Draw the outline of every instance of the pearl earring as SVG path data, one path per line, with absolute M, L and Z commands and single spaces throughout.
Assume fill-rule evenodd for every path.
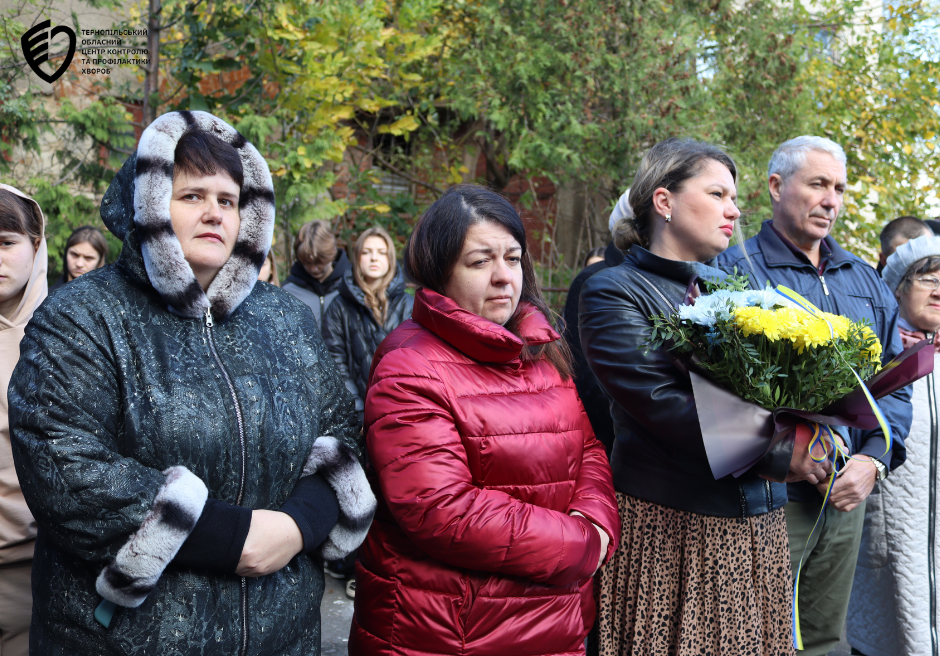
M 667 214 L 665 217 L 665 221 L 668 223 L 669 222 L 671 222 L 671 214 Z

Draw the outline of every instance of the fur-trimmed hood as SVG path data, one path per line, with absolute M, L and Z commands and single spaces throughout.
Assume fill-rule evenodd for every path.
M 132 228 L 136 232 L 149 282 L 177 315 L 193 318 L 203 317 L 209 307 L 217 319 L 227 318 L 252 291 L 271 244 L 275 217 L 275 203 L 272 179 L 266 162 L 257 149 L 230 125 L 209 113 L 198 111 L 180 111 L 163 114 L 144 131 L 135 154 L 127 160 L 105 195 L 101 209 L 102 219 L 113 233 L 123 239 Z M 180 137 L 189 130 L 201 130 L 212 134 L 233 146 L 239 154 L 244 171 L 244 179 L 239 198 L 240 229 L 232 254 L 204 293 L 183 254 L 181 245 L 172 228 L 170 213 L 175 149 Z

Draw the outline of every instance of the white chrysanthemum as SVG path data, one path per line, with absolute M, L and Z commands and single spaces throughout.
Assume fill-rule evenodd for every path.
M 689 321 L 695 324 L 709 327 L 713 327 L 717 320 L 715 313 L 716 308 L 707 303 L 700 302 L 707 297 L 701 297 L 696 300 L 695 305 L 683 305 L 678 308 L 678 315 L 681 320 Z

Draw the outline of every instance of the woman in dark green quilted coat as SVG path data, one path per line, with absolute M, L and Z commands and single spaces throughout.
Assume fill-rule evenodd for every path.
M 256 280 L 273 237 L 274 198 L 268 166 L 255 148 L 226 123 L 205 112 L 173 112 L 152 123 L 104 198 L 101 214 L 111 230 L 125 241 L 119 261 L 65 286 L 39 308 L 27 330 L 9 392 L 14 459 L 25 497 L 39 525 L 33 573 L 34 604 L 30 643 L 33 655 L 317 655 L 320 642 L 319 605 L 323 589 L 322 558 L 339 558 L 359 545 L 370 523 L 375 503 L 357 459 L 354 404 L 321 341 L 315 322 L 305 306 L 277 288 Z

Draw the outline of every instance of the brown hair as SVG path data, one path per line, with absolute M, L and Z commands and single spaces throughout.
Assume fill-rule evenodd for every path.
M 363 232 L 356 241 L 353 250 L 352 266 L 353 276 L 357 285 L 363 290 L 366 304 L 371 310 L 377 323 L 381 326 L 387 318 L 388 312 L 388 301 L 387 290 L 397 270 L 396 250 L 393 242 L 387 231 L 377 225 Z M 360 259 L 365 241 L 374 235 L 381 238 L 386 242 L 389 265 L 388 270 L 374 290 L 368 289 L 363 278 L 360 263 Z
M 653 211 L 653 199 L 655 191 L 661 187 L 673 192 L 680 190 L 684 182 L 700 174 L 709 160 L 714 160 L 728 168 L 735 181 L 737 171 L 733 159 L 718 147 L 690 139 L 670 138 L 655 145 L 643 156 L 629 193 L 629 200 L 633 213 L 633 218 L 617 221 L 613 231 L 614 244 L 622 251 L 627 251 L 634 243 L 647 249 L 650 243 Z
M 301 226 L 295 241 L 294 251 L 296 260 L 307 266 L 314 266 L 334 261 L 338 252 L 335 237 L 331 231 L 330 225 L 327 221 L 318 220 L 309 222 Z
M 27 236 L 34 245 L 42 238 L 42 219 L 31 203 L 15 194 L 4 189 L 0 189 L 0 232 L 10 232 Z
M 404 259 L 405 274 L 415 283 L 443 295 L 444 287 L 451 276 L 462 251 L 467 232 L 472 225 L 483 222 L 492 222 L 505 228 L 522 247 L 522 260 L 523 283 L 520 304 L 524 302 L 534 306 L 552 324 L 552 314 L 539 288 L 531 258 L 528 252 L 525 228 L 521 218 L 509 201 L 498 194 L 481 186 L 465 184 L 451 187 L 421 216 L 409 240 Z M 566 381 L 572 375 L 571 352 L 563 337 L 556 341 L 545 344 L 524 347 L 522 356 L 524 360 L 534 361 L 546 357 Z M 504 327 L 518 337 L 522 314 L 517 310 Z
M 214 175 L 220 173 L 226 173 L 241 189 L 244 181 L 244 171 L 240 156 L 233 146 L 214 135 L 198 129 L 190 129 L 183 134 L 177 143 L 174 154 L 174 173 L 181 172 L 193 177 Z
M 913 216 L 901 216 L 887 223 L 882 230 L 879 236 L 881 251 L 886 257 L 891 255 L 895 251 L 891 251 L 891 242 L 898 236 L 902 236 L 910 240 L 917 238 L 926 234 L 933 234 L 932 230 L 925 222 L 918 218 Z
M 99 262 L 96 268 L 100 268 L 106 265 L 109 252 L 109 248 L 106 240 L 103 234 L 99 229 L 92 226 L 81 226 L 73 231 L 69 237 L 63 250 L 63 274 L 65 282 L 73 279 L 69 273 L 67 263 L 67 254 L 70 248 L 78 244 L 84 243 L 88 243 L 95 249 L 99 256 Z

